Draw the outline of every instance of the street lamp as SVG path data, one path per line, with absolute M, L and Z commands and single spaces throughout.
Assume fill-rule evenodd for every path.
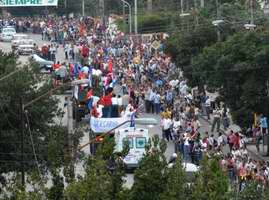
M 181 2 L 181 12 L 180 17 L 183 17 L 188 16 L 191 14 L 189 13 L 184 13 L 184 0 L 181 0 L 180 4 Z
M 134 18 L 135 17 L 134 21 L 135 29 L 135 34 L 139 33 L 138 32 L 138 28 L 137 15 L 137 8 L 138 4 L 137 6 L 137 0 L 135 0 L 134 3 L 135 8 L 134 9 L 134 16 L 135 14 Z
M 129 12 L 129 33 L 133 32 L 132 31 L 132 13 L 131 6 L 127 1 L 123 0 L 120 0 L 124 3 L 122 4 L 126 4 L 128 6 Z M 126 9 L 124 8 L 123 8 L 124 10 Z
M 251 16 L 250 23 L 249 24 L 245 24 L 244 27 L 248 30 L 253 30 L 257 27 L 256 26 L 254 23 L 254 1 L 253 0 L 249 0 L 251 1 L 251 8 L 250 13 L 251 11 Z
M 221 41 L 221 37 L 220 26 L 218 26 L 224 22 L 225 21 L 221 19 L 221 15 L 219 9 L 219 2 L 220 1 L 216 0 L 216 8 L 217 16 L 217 20 L 214 20 L 212 23 L 213 25 L 217 27 L 217 35 L 218 41 Z

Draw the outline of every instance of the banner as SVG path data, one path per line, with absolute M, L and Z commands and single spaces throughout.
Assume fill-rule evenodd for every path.
M 129 119 L 125 118 L 99 118 L 91 117 L 90 124 L 90 126 L 93 132 L 98 133 L 103 133 L 107 132 L 116 127 Z M 120 127 L 121 128 L 125 128 L 130 126 L 130 123 L 127 123 Z
M 58 0 L 0 0 L 0 7 L 17 7 L 34 6 L 58 6 Z

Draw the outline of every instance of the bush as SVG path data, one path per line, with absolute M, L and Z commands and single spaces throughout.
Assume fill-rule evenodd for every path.
M 170 23 L 170 15 L 165 13 L 161 13 L 159 14 L 149 14 L 141 16 L 138 17 L 138 32 L 141 33 L 161 32 L 166 32 Z

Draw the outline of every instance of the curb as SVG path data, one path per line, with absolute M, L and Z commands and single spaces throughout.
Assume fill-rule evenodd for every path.
M 264 161 L 268 161 L 269 160 L 265 158 L 259 154 L 256 153 L 248 148 L 247 149 L 247 145 L 246 143 L 246 148 L 249 153 L 251 156 L 251 157 L 255 157 L 259 159 Z M 203 116 L 202 115 L 198 116 L 203 119 L 205 121 L 210 125 L 212 125 L 212 122 L 211 122 Z M 224 134 L 226 136 L 228 136 L 225 131 L 224 129 L 220 128 L 220 132 Z

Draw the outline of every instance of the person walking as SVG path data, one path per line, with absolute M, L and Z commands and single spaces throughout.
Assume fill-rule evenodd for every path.
M 216 124 L 217 126 L 217 132 L 219 132 L 220 126 L 221 117 L 221 113 L 219 109 L 218 108 L 214 110 L 213 113 L 213 118 L 214 116 L 211 130 L 211 132 L 214 132 Z
M 211 101 L 209 97 L 209 96 L 206 97 L 205 106 L 206 115 L 208 119 L 209 121 L 210 119 L 211 105 Z
M 255 141 L 258 154 L 260 151 L 260 143 L 262 139 L 262 132 L 260 128 L 259 127 L 255 134 Z
M 161 97 L 159 93 L 157 91 L 156 94 L 154 96 L 154 110 L 156 114 L 159 114 L 160 112 L 160 103 Z
M 163 124 L 163 128 L 165 137 L 168 142 L 173 139 L 172 136 L 171 131 L 172 125 L 172 121 L 170 117 L 166 116 L 164 116 Z

